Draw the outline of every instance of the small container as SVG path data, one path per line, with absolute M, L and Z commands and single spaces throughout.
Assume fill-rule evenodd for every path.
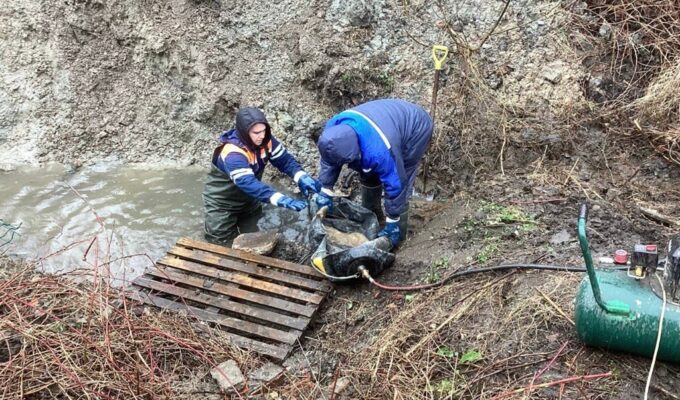
M 628 262 L 628 255 L 627 251 L 622 249 L 619 249 L 615 251 L 614 256 L 614 263 L 617 264 L 622 265 L 626 265 Z
M 597 263 L 601 265 L 610 265 L 614 264 L 614 259 L 611 257 L 605 256 L 603 256 L 598 258 Z

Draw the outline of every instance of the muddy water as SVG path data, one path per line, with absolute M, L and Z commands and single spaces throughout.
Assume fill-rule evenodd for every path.
M 22 167 L 9 172 L 0 172 L 0 219 L 7 223 L 21 226 L 10 244 L 0 247 L 0 253 L 36 261 L 42 270 L 53 273 L 81 270 L 87 273 L 97 268 L 98 273 L 111 276 L 112 283 L 119 285 L 141 274 L 146 266 L 159 258 L 181 237 L 202 239 L 203 221 L 201 193 L 205 175 L 205 169 L 194 167 L 178 169 L 107 164 L 72 171 L 58 164 L 41 167 Z M 307 212 L 298 213 L 265 205 L 264 215 L 259 224 L 260 229 L 277 229 L 289 240 L 300 240 L 307 224 Z M 6 231 L 0 227 L 0 236 Z

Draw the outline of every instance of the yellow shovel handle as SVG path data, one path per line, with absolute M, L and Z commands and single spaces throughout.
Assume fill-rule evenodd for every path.
M 448 54 L 448 49 L 446 46 L 438 45 L 434 45 L 432 49 L 432 57 L 435 66 L 435 70 L 441 70 L 446 59 Z

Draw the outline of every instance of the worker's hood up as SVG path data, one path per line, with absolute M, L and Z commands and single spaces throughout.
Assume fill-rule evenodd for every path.
M 257 108 L 251 107 L 244 107 L 239 110 L 236 116 L 236 121 L 235 128 L 242 143 L 244 143 L 249 149 L 254 150 L 261 148 L 266 148 L 271 139 L 271 128 L 263 112 Z M 266 127 L 266 134 L 261 146 L 256 146 L 250 138 L 248 132 L 254 125 L 262 122 Z
M 322 158 L 331 165 L 348 164 L 353 164 L 361 159 L 361 153 L 357 135 L 351 126 L 343 124 L 339 124 L 325 128 L 319 139 L 318 144 L 319 151 Z

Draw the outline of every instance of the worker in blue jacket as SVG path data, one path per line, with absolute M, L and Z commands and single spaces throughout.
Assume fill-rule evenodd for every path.
M 261 215 L 263 203 L 270 203 L 277 206 L 299 211 L 307 207 L 307 202 L 291 198 L 260 182 L 266 165 L 269 161 L 282 172 L 288 175 L 296 182 L 304 196 L 319 192 L 321 187 L 320 183 L 307 174 L 296 160 L 273 135 L 263 112 L 256 108 L 248 107 L 239 110 L 236 116 L 235 128 L 223 133 L 220 138 L 220 144 L 213 152 L 211 170 L 208 175 L 203 194 L 205 213 L 205 236 L 208 241 L 229 246 L 238 233 L 257 231 L 257 221 Z
M 327 122 L 317 144 L 321 154 L 319 180 L 323 187 L 316 199 L 318 207 L 328 206 L 332 207 L 333 188 L 344 164 L 358 172 L 360 177 L 362 205 L 376 213 L 380 219 L 382 215 L 381 200 L 383 189 L 385 195 L 384 202 L 386 221 L 384 229 L 379 232 L 379 236 L 387 236 L 395 247 L 405 238 L 408 224 L 408 204 L 413 188 L 418 166 L 429 144 L 433 129 L 433 123 L 427 112 L 420 107 L 407 101 L 395 99 L 382 99 L 368 102 L 335 115 Z

